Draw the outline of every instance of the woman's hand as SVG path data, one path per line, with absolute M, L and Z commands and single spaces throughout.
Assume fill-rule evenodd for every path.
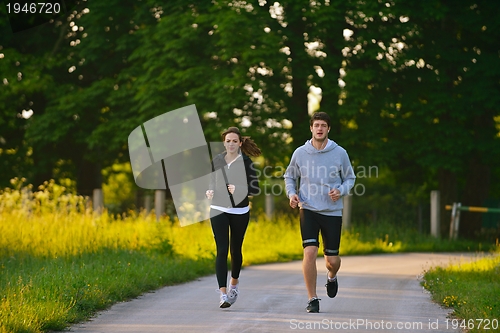
M 211 200 L 213 198 L 214 192 L 213 190 L 208 190 L 207 189 L 206 194 L 207 199 Z
M 234 194 L 235 190 L 235 185 L 229 184 L 227 185 L 228 191 L 232 194 Z

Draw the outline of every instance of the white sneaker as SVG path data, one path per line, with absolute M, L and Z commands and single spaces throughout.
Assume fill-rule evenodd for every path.
M 221 293 L 220 296 L 220 308 L 225 308 L 230 307 L 232 303 L 230 303 L 228 299 L 228 295 L 223 293 Z
M 227 295 L 228 301 L 231 305 L 235 303 L 237 299 L 239 292 L 240 291 L 236 288 L 229 288 L 228 287 L 229 291 Z

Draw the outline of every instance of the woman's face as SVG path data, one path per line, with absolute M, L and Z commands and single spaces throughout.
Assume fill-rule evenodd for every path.
M 239 140 L 239 136 L 235 133 L 229 133 L 225 135 L 224 145 L 227 152 L 228 153 L 237 153 L 238 150 L 241 145 L 241 141 Z

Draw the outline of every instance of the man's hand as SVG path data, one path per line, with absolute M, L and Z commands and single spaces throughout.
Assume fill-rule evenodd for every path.
M 340 192 L 341 191 L 337 189 L 333 189 L 329 191 L 328 195 L 330 196 L 331 200 L 335 202 L 340 199 L 341 195 Z
M 299 198 L 297 194 L 294 194 L 290 196 L 290 201 L 289 203 L 291 208 L 296 208 L 299 203 Z
M 208 190 L 207 189 L 206 194 L 207 199 L 211 200 L 213 198 L 214 192 L 213 190 Z

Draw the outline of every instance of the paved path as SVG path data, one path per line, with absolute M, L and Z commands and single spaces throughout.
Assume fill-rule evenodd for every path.
M 108 310 L 101 313 L 91 321 L 73 326 L 69 331 L 80 333 L 122 333 L 135 332 L 139 333 L 180 332 L 186 333 L 223 332 L 370 332 L 456 332 L 446 325 L 447 315 L 451 312 L 430 301 L 430 294 L 421 288 L 419 277 L 426 268 L 474 258 L 469 254 L 443 254 L 412 253 L 363 256 L 344 256 L 339 274 L 339 293 L 333 300 L 326 296 L 324 285 L 326 273 L 323 258 L 318 258 L 318 294 L 321 298 L 320 313 L 306 313 L 305 309 L 307 298 L 301 272 L 301 262 L 295 262 L 254 266 L 245 268 L 240 275 L 240 295 L 238 300 L 231 308 L 219 309 L 215 276 L 204 277 L 192 282 L 163 288 L 152 293 L 148 293 L 132 301 L 117 304 Z

